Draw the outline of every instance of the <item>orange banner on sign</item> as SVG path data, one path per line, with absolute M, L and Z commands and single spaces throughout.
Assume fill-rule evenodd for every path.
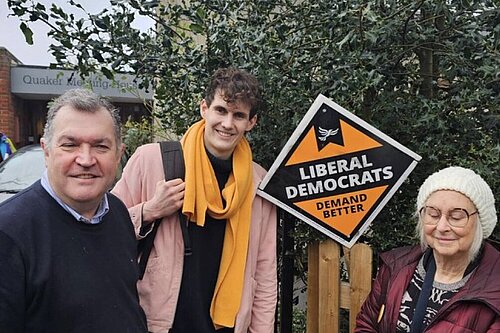
M 339 195 L 298 202 L 293 203 L 319 220 L 327 224 L 331 227 L 349 237 L 358 225 L 364 218 L 384 192 L 388 186 L 381 186 L 379 187 L 353 192 L 342 195 Z
M 380 143 L 348 124 L 342 120 L 340 120 L 340 131 L 343 138 L 344 144 L 343 146 L 338 144 L 330 143 L 320 151 L 318 151 L 316 142 L 317 142 L 314 128 L 312 126 L 309 131 L 288 160 L 286 166 L 332 157 L 375 148 L 383 146 Z

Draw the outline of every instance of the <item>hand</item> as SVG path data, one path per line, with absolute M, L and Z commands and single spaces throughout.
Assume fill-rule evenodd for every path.
M 154 196 L 148 201 L 144 202 L 142 214 L 143 222 L 152 222 L 157 219 L 174 214 L 182 207 L 185 187 L 185 183 L 179 178 L 167 181 L 163 180 L 157 182 Z

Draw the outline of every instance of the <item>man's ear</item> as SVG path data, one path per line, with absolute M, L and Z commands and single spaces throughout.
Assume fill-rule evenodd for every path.
M 45 161 L 46 167 L 47 165 L 47 160 L 49 156 L 49 148 L 45 139 L 45 138 L 42 137 L 40 140 L 40 144 L 44 152 Z
M 125 144 L 123 143 L 122 142 L 119 148 L 118 158 L 118 162 L 120 162 L 121 159 L 123 154 L 124 154 L 125 150 Z
M 205 118 L 206 113 L 208 109 L 208 105 L 205 99 L 203 99 L 200 103 L 200 114 L 202 118 Z
M 245 131 L 248 132 L 253 129 L 254 125 L 255 126 L 257 122 L 257 115 L 254 115 L 249 121 L 249 122 Z

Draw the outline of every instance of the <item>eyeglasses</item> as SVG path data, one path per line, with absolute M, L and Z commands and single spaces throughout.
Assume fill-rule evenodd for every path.
M 460 208 L 456 208 L 451 210 L 445 215 L 448 222 L 452 227 L 462 228 L 466 226 L 469 220 L 470 216 L 478 213 L 477 209 L 474 213 L 469 213 L 466 209 Z M 437 208 L 430 206 L 425 206 L 420 209 L 420 216 L 422 220 L 425 224 L 432 225 L 436 225 L 442 217 L 442 212 Z

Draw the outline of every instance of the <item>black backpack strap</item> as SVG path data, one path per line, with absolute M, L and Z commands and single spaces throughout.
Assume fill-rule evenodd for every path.
M 160 141 L 160 146 L 162 157 L 163 166 L 164 168 L 165 180 L 169 180 L 179 178 L 184 179 L 185 170 L 182 147 L 179 141 Z
M 436 266 L 435 261 L 432 250 L 429 248 L 424 255 L 424 266 L 426 270 L 426 273 L 417 302 L 410 329 L 410 333 L 420 333 L 424 331 L 426 327 L 423 326 L 423 321 L 426 311 L 429 299 L 433 286 L 434 279 L 436 270 Z
M 158 228 L 161 219 L 157 219 L 154 224 L 153 228 L 147 236 L 142 239 L 138 241 L 138 253 L 141 257 L 138 259 L 139 271 L 139 279 L 142 280 L 145 272 L 147 263 L 153 246 L 154 239 L 156 235 Z
M 179 141 L 162 141 L 160 144 L 160 148 L 164 170 L 165 180 L 168 180 L 178 178 L 184 179 L 185 170 L 182 147 Z M 140 254 L 139 263 L 139 278 L 142 279 L 144 275 L 149 257 L 151 252 L 157 231 L 162 219 L 155 220 L 153 228 L 149 234 L 138 242 L 138 253 Z M 183 215 L 181 210 L 178 211 L 184 243 L 185 251 L 185 255 L 190 255 L 192 254 L 188 232 L 186 217 Z
M 182 147 L 179 141 L 162 141 L 160 144 L 162 153 L 162 157 L 165 175 L 165 180 L 180 178 L 184 180 L 185 170 Z M 191 246 L 187 228 L 188 226 L 186 218 L 182 213 L 182 209 L 178 211 L 184 244 L 184 253 L 187 257 L 192 254 Z

